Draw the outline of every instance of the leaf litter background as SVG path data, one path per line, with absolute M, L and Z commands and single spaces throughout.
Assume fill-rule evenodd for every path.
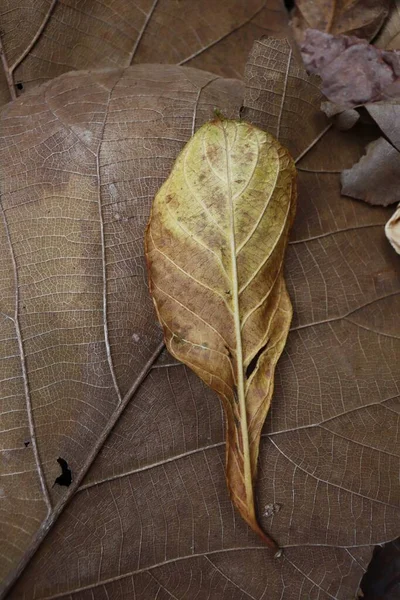
M 23 86 L 23 91 L 72 70 L 126 67 L 134 63 L 163 63 L 184 64 L 231 77 L 243 76 L 246 59 L 254 40 L 266 34 L 280 35 L 288 18 L 280 0 L 222 0 L 218 2 L 211 0 L 106 0 L 101 2 L 97 0 L 3 0 L 0 9 L 0 20 L 3 69 L 0 80 L 0 102 L 4 103 L 21 92 L 15 85 Z
M 168 173 L 178 151 L 196 127 L 209 118 L 215 105 L 229 117 L 239 113 L 243 89 L 238 83 L 195 71 L 173 67 L 140 67 L 100 75 L 72 73 L 4 108 L 2 116 L 2 310 L 4 426 L 2 505 L 2 574 L 12 573 L 21 557 L 32 553 L 35 532 L 46 538 L 8 598 L 249 598 L 354 598 L 374 545 L 394 538 L 398 532 L 398 368 L 398 259 L 385 240 L 383 228 L 389 212 L 340 197 L 339 171 L 355 163 L 369 137 L 356 128 L 346 134 L 335 132 L 319 109 L 321 99 L 316 79 L 306 81 L 286 42 L 262 41 L 255 45 L 247 67 L 243 117 L 272 132 L 298 159 L 300 193 L 298 214 L 288 253 L 286 275 L 296 314 L 286 350 L 279 364 L 275 397 L 263 438 L 257 491 L 261 524 L 286 548 L 284 558 L 277 563 L 234 512 L 225 487 L 223 423 L 219 402 L 188 370 L 163 353 L 158 359 L 161 337 L 146 290 L 142 237 L 152 197 Z M 70 488 L 51 487 L 59 473 L 58 456 L 68 459 L 75 480 Z M 138 388 L 124 411 L 128 390 L 136 380 Z M 272 517 L 261 516 L 275 503 L 282 506 Z M 64 503 L 79 484 L 79 491 L 64 510 Z M 99 454 L 82 482 L 88 464 L 99 448 Z M 61 513 L 57 523 L 47 536 L 47 525 Z M 109 438 L 104 437 L 114 419 L 118 421 Z M 38 475 L 35 451 L 40 458 L 42 477 Z

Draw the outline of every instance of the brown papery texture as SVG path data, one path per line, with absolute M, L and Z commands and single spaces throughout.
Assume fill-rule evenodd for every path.
M 370 40 L 377 34 L 389 13 L 391 2 L 390 0 L 304 0 L 296 0 L 296 4 L 292 14 L 292 26 L 297 40 L 302 41 L 306 29 L 310 28 L 333 34 L 347 34 Z
M 108 99 L 103 80 L 100 87 L 109 111 L 99 119 L 100 108 L 87 102 L 99 75 L 85 75 L 79 86 L 73 85 L 81 75 L 72 74 L 2 110 L 2 123 L 7 122 L 7 173 L 2 176 L 2 191 L 23 198 L 17 210 L 9 197 L 6 208 L 20 279 L 21 330 L 32 372 L 32 394 L 39 446 L 49 487 L 60 472 L 56 459 L 61 455 L 72 466 L 72 486 L 51 490 L 60 515 L 50 532 L 45 529 L 44 506 L 33 459 L 31 446 L 25 449 L 26 415 L 13 320 L 2 318 L 5 360 L 15 365 L 4 394 L 9 423 L 3 442 L 12 477 L 3 477 L 1 487 L 15 492 L 10 501 L 28 534 L 8 525 L 6 543 L 18 541 L 18 555 L 31 552 L 30 532 L 42 524 L 43 542 L 8 599 L 41 600 L 58 597 L 67 600 L 163 600 L 197 598 L 203 600 L 347 600 L 354 597 L 375 545 L 397 537 L 399 518 L 399 340 L 400 282 L 398 257 L 384 238 L 383 226 L 392 211 L 341 197 L 339 172 L 358 161 L 368 140 L 357 126 L 344 134 L 334 130 L 319 108 L 321 101 L 317 78 L 308 78 L 286 44 L 267 39 L 255 45 L 247 67 L 244 117 L 278 139 L 297 161 L 299 195 L 297 213 L 288 247 L 285 278 L 295 311 L 288 341 L 276 368 L 274 398 L 261 438 L 256 495 L 260 526 L 284 547 L 283 559 L 274 561 L 269 550 L 242 520 L 226 494 L 223 416 L 218 398 L 187 368 L 164 352 L 142 380 L 106 441 L 97 435 L 116 398 L 106 358 L 100 371 L 98 355 L 105 356 L 100 218 L 93 191 L 99 187 L 95 168 L 70 188 L 67 182 L 96 161 L 86 148 L 101 140 L 100 187 L 105 226 L 109 334 L 117 381 L 124 393 L 151 361 L 161 339 L 146 287 L 142 232 L 149 216 L 151 200 L 169 174 L 176 157 L 198 126 L 211 118 L 214 106 L 233 119 L 243 99 L 239 98 L 228 107 L 228 95 L 215 95 L 215 85 L 186 72 L 177 80 L 171 71 L 137 77 L 129 70 Z M 2 243 L 2 313 L 15 317 L 15 287 L 9 247 Z M 74 484 L 95 438 L 98 454 L 67 507 L 59 504 Z M 68 388 L 71 356 L 86 386 Z M 76 272 L 89 293 L 82 297 L 65 277 Z M 46 271 L 59 244 L 66 265 Z M 44 304 L 34 326 L 29 321 L 35 301 Z M 48 216 L 39 223 L 31 217 L 33 207 Z M 71 201 L 81 212 L 73 219 L 67 211 Z M 68 345 L 66 362 L 56 354 Z M 35 239 L 42 249 L 31 255 Z M 37 363 L 44 345 L 49 351 Z M 29 217 L 20 212 L 30 203 Z M 46 372 L 44 387 L 36 382 Z M 104 132 L 95 125 L 106 120 Z M 230 82 L 231 95 L 238 85 Z
M 287 15 L 282 0 L 225 0 L 218 2 L 210 0 L 2 0 L 0 7 L 0 104 L 7 102 L 34 86 L 72 70 L 126 67 L 135 63 L 163 63 L 182 64 L 214 72 L 227 77 L 242 77 L 248 54 L 255 39 L 264 35 L 282 35 L 286 27 Z
M 242 99 L 241 83 L 189 68 L 147 65 L 95 74 L 71 73 L 40 88 L 5 108 L 1 116 L 1 300 L 2 343 L 1 347 L 2 443 L 2 539 L 1 580 L 14 570 L 45 527 L 73 493 L 92 462 L 91 453 L 104 442 L 104 437 L 128 400 L 133 383 L 139 384 L 156 358 L 161 339 L 147 291 L 142 245 L 150 200 L 167 175 L 177 152 L 199 124 L 212 117 L 215 104 L 232 116 L 237 116 Z M 74 477 L 70 488 L 52 487 L 59 473 L 58 456 L 66 459 Z

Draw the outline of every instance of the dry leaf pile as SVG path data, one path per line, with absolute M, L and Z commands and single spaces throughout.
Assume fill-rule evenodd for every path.
M 312 29 L 306 31 L 301 47 L 303 59 L 309 73 L 318 74 L 322 81 L 321 91 L 329 101 L 322 103 L 322 109 L 330 116 L 336 115 L 336 124 L 343 129 L 353 127 L 360 117 L 360 110 L 355 110 L 362 108 L 369 117 L 380 128 L 381 136 L 367 145 L 366 154 L 351 168 L 343 171 L 341 178 L 343 194 L 366 201 L 370 204 L 386 206 L 400 201 L 400 50 L 395 49 L 396 44 L 386 31 L 390 31 L 389 24 L 377 44 L 389 43 L 392 50 L 385 50 L 358 38 L 332 34 Z M 397 252 L 400 253 L 400 210 L 398 209 L 386 224 L 385 231 L 390 242 Z M 399 21 L 397 9 L 393 14 L 391 21 Z
M 19 11 L 32 10 L 18 37 L 13 24 L 2 35 L 6 98 L 15 82 L 23 80 L 22 96 L 3 108 L 0 117 L 1 176 L 0 287 L 2 434 L 1 525 L 1 575 L 7 600 L 100 599 L 303 600 L 354 599 L 375 545 L 397 537 L 399 517 L 398 447 L 399 415 L 399 260 L 385 239 L 382 228 L 391 212 L 383 206 L 372 207 L 341 195 L 339 174 L 357 162 L 374 135 L 359 123 L 343 134 L 320 109 L 322 98 L 318 76 L 307 76 L 288 42 L 265 39 L 255 43 L 247 62 L 244 83 L 220 75 L 240 75 L 246 58 L 224 65 L 230 49 L 245 46 L 259 26 L 276 29 L 284 11 L 274 2 L 231 3 L 234 17 L 225 23 L 223 6 L 205 2 L 186 16 L 187 24 L 205 17 L 199 40 L 174 34 L 180 2 L 42 2 L 37 9 L 27 2 Z M 269 133 L 289 149 L 298 169 L 298 210 L 288 245 L 285 276 L 294 311 L 289 339 L 276 368 L 274 399 L 260 439 L 256 501 L 257 522 L 285 551 L 278 561 L 235 511 L 226 491 L 224 421 L 218 399 L 195 374 L 165 351 L 148 290 L 143 240 L 153 198 L 167 178 L 180 151 L 199 128 L 213 116 L 215 106 L 230 120 L 239 117 Z M 132 61 L 163 61 L 151 39 L 160 39 L 165 62 L 189 61 L 215 73 L 174 65 L 127 65 Z M 110 71 L 68 73 L 26 93 L 27 88 L 70 69 L 116 66 Z M 118 30 L 133 25 L 123 49 L 116 47 L 114 19 L 118 19 Z M 71 485 L 54 485 L 62 465 L 72 473 Z M 5 9 L 3 23 L 14 17 Z

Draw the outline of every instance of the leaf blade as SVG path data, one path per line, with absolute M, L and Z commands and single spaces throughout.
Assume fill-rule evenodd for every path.
M 106 439 L 115 418 L 119 419 L 129 399 L 133 383 L 140 384 L 160 349 L 161 333 L 155 322 L 152 304 L 147 291 L 143 253 L 136 250 L 141 247 L 150 201 L 162 181 L 162 174 L 149 180 L 149 173 L 168 172 L 177 148 L 190 136 L 192 123 L 209 119 L 215 102 L 237 115 L 241 101 L 234 84 L 189 68 L 169 66 L 151 69 L 153 80 L 151 90 L 148 86 L 149 69 L 134 65 L 122 74 L 117 70 L 101 74 L 72 73 L 30 93 L 23 101 L 19 100 L 1 115 L 1 150 L 4 166 L 1 183 L 1 205 L 7 216 L 8 229 L 1 220 L 0 237 L 2 273 L 1 312 L 2 339 L 10 340 L 0 346 L 4 374 L 0 383 L 2 403 L 13 402 L 17 410 L 8 410 L 1 420 L 2 443 L 8 459 L 1 491 L 4 496 L 2 537 L 7 541 L 7 552 L 0 557 L 0 578 L 6 589 L 18 577 L 72 497 Z M 151 134 L 145 150 L 141 117 L 137 118 L 113 139 L 106 138 L 116 126 L 111 121 L 120 104 L 118 86 L 111 97 L 110 90 L 118 79 L 138 91 L 124 101 L 124 109 L 137 111 L 139 90 L 147 89 L 145 123 L 150 111 L 158 121 L 157 141 Z M 126 181 L 126 174 L 131 167 L 125 161 L 121 170 L 110 156 L 116 151 L 121 158 L 130 142 L 144 159 L 143 180 L 134 175 Z M 30 430 L 21 369 L 22 356 L 18 346 L 14 323 L 17 307 L 19 312 L 21 337 L 24 346 L 33 422 Z M 43 150 L 43 161 L 26 184 L 21 183 L 29 152 L 27 130 L 31 132 L 34 147 Z M 21 109 L 26 117 L 20 129 L 20 156 L 12 168 L 9 160 L 11 127 L 20 120 Z M 71 466 L 74 480 L 69 488 L 52 487 L 59 470 L 56 458 L 63 456 Z M 51 172 L 61 173 L 65 169 L 70 186 L 58 179 L 51 190 L 44 185 L 37 197 L 32 198 L 30 188 L 37 178 L 49 182 Z M 36 437 L 44 477 L 52 502 L 52 511 L 47 514 L 45 502 L 40 501 L 41 492 L 33 433 Z M 167 75 L 177 89 L 176 101 L 185 99 L 185 106 L 176 110 L 185 117 L 186 127 L 170 113 L 171 92 L 162 79 Z M 52 162 L 50 145 L 56 141 L 68 150 L 69 168 L 57 153 L 57 166 Z M 38 225 L 41 235 L 20 235 L 21 222 Z M 81 90 L 96 98 L 96 118 L 92 119 L 93 104 L 81 98 Z M 166 153 L 162 160 L 156 158 L 156 146 L 163 137 Z M 119 402 L 111 374 L 110 359 L 123 400 Z M 42 130 L 36 118 L 35 105 L 47 126 Z M 136 212 L 138 196 L 146 212 L 144 216 Z M 11 251 L 14 253 L 18 275 L 16 282 Z
M 258 449 L 262 426 L 269 408 L 273 389 L 273 372 L 286 340 L 292 313 L 282 274 L 283 257 L 294 212 L 295 193 L 295 167 L 290 155 L 268 134 L 244 122 L 216 120 L 203 126 L 182 151 L 169 178 L 156 196 L 146 235 L 146 248 L 151 290 L 160 322 L 164 328 L 167 347 L 173 355 L 194 370 L 221 397 L 227 417 L 227 438 L 226 475 L 231 498 L 246 522 L 277 552 L 278 547 L 259 527 L 255 514 L 253 489 L 257 466 Z

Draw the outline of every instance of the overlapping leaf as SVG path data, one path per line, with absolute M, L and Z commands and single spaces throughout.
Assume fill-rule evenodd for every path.
M 322 81 L 322 91 L 329 101 L 325 106 L 326 112 L 337 113 L 349 107 L 340 116 L 341 122 L 345 116 L 350 128 L 358 119 L 356 108 L 363 106 L 381 130 L 384 135 L 368 145 L 365 155 L 350 169 L 344 170 L 342 174 L 342 193 L 375 205 L 385 206 L 399 202 L 400 132 L 399 124 L 400 106 L 400 56 L 397 50 L 383 50 L 355 37 L 339 36 L 323 33 L 317 30 L 308 30 L 301 48 L 303 57 L 308 71 L 321 77 Z M 397 252 L 399 247 L 398 211 L 386 226 L 387 237 Z M 394 11 L 394 16 L 391 22 L 391 46 L 395 45 L 396 39 L 394 32 L 398 13 Z M 381 35 L 381 43 L 385 39 L 385 35 Z
M 168 66 L 135 66 L 130 69 L 96 74 L 68 74 L 4 109 L 1 120 L 1 314 L 2 479 L 1 580 L 16 568 L 75 491 L 106 435 L 130 398 L 132 385 L 138 385 L 149 369 L 161 340 L 148 294 L 142 249 L 144 228 L 152 195 L 164 180 L 178 151 L 197 125 L 210 118 L 215 104 L 237 117 L 242 98 L 240 83 L 188 68 Z M 74 480 L 70 488 L 51 487 L 59 473 L 58 457 L 67 461 Z
M 32 0 L 7 0 L 0 6 L 0 49 L 2 61 L 0 65 L 0 105 L 33 86 L 72 70 L 126 67 L 134 63 L 164 63 L 183 64 L 211 71 L 227 77 L 242 77 L 247 56 L 254 40 L 264 34 L 281 34 L 286 24 L 286 13 L 281 0 L 227 0 L 221 3 L 212 0 Z
M 255 513 L 254 490 L 261 431 L 271 402 L 275 367 L 284 347 L 293 313 L 283 278 L 283 259 L 296 202 L 295 168 L 289 153 L 269 134 L 244 122 L 217 119 L 202 127 L 189 142 L 177 160 L 169 177 L 156 196 L 146 234 L 146 255 L 149 268 L 150 288 L 165 335 L 168 351 L 191 368 L 220 396 L 225 409 L 227 425 L 227 481 L 232 499 L 242 516 L 277 554 L 279 548 L 259 527 Z
M 356 0 L 352 1 L 344 0 L 303 0 L 297 0 L 292 16 L 292 23 L 296 37 L 301 40 L 305 30 L 310 28 L 335 34 L 341 34 L 354 35 L 361 38 L 371 39 L 377 34 L 389 13 L 390 0 Z

